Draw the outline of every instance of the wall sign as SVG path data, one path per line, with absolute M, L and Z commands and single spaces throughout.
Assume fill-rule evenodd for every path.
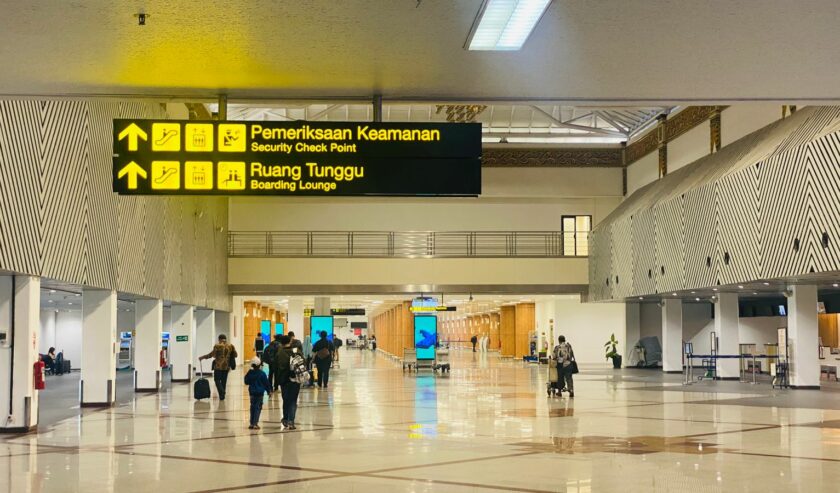
M 140 120 L 114 119 L 113 138 L 113 190 L 120 194 L 153 195 L 260 195 L 324 196 L 382 195 L 477 196 L 481 191 L 481 125 L 476 123 L 269 122 Z
M 188 342 L 188 335 L 176 335 L 176 342 Z

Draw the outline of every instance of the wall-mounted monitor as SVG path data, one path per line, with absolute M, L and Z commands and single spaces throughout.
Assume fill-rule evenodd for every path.
M 263 345 L 268 345 L 271 339 L 271 326 L 272 324 L 270 320 L 261 320 L 260 329 L 260 336 L 263 341 Z
M 310 319 L 310 333 L 311 343 L 314 345 L 320 338 L 320 332 L 325 331 L 327 334 L 327 339 L 332 342 L 334 335 L 334 321 L 332 316 L 312 316 Z
M 431 360 L 435 359 L 435 350 L 437 339 L 437 317 L 429 315 L 419 315 L 414 317 L 414 342 L 418 360 Z

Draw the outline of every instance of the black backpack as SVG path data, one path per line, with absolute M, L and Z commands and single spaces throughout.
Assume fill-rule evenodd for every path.
M 262 353 L 262 359 L 263 363 L 273 364 L 277 354 L 278 344 L 276 341 L 272 341 Z

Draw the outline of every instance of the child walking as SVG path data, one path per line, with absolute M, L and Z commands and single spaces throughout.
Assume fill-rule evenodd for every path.
M 249 386 L 250 400 L 250 424 L 249 429 L 256 430 L 260 429 L 258 424 L 263 404 L 263 397 L 265 393 L 271 394 L 271 386 L 266 375 L 261 368 L 262 364 L 260 358 L 254 357 L 251 361 L 251 367 L 244 378 L 244 383 Z

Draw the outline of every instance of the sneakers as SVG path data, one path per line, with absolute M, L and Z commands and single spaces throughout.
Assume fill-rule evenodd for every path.
M 288 429 L 291 430 L 296 430 L 296 427 L 294 423 L 292 422 L 288 424 Z
M 257 425 L 250 425 L 248 428 L 251 430 L 258 430 L 261 428 Z
M 569 392 L 569 397 L 572 398 L 574 398 L 574 392 L 572 391 Z

